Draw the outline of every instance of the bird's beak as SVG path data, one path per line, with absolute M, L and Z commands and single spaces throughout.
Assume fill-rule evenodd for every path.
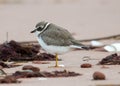
M 35 28 L 33 31 L 30 32 L 33 33 L 37 30 Z

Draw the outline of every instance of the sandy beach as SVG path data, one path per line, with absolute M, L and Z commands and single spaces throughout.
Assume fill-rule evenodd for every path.
M 22 0 L 22 1 L 18 3 L 14 3 L 10 0 L 10 2 L 8 3 L 1 3 L 0 6 L 0 43 L 2 43 L 6 41 L 6 34 L 8 31 L 8 41 L 13 40 L 15 40 L 19 42 L 32 41 L 36 41 L 36 37 L 32 34 L 29 32 L 34 29 L 36 24 L 37 23 L 41 21 L 47 21 L 55 24 L 65 28 L 76 35 L 73 35 L 75 38 L 80 40 L 87 39 L 103 37 L 120 34 L 120 5 L 120 0 L 65 0 L 67 1 L 61 0 L 50 0 L 52 1 L 46 0 L 29 0 Z M 12 68 L 5 68 L 4 71 L 8 73 L 12 73 L 16 71 L 17 70 L 21 70 L 21 68 L 25 65 L 33 65 L 40 68 L 40 71 L 47 71 L 64 70 L 64 69 L 82 74 L 82 75 L 75 77 L 70 77 L 50 78 L 46 78 L 42 79 L 38 78 L 20 79 L 23 82 L 16 84 L 0 84 L 2 86 L 9 86 L 7 85 L 14 86 L 63 86 L 114 86 L 120 86 L 120 65 L 107 65 L 108 68 L 104 68 L 103 69 L 101 65 L 96 65 L 101 59 L 113 53 L 108 52 L 103 52 L 91 50 L 89 51 L 82 50 L 78 51 L 74 51 L 58 56 L 63 60 L 58 63 L 66 66 L 62 68 L 48 68 L 48 66 L 53 65 L 56 63 L 54 61 L 50 61 L 50 64 L 33 64 L 32 62 L 24 63 L 23 66 Z M 106 76 L 106 80 L 93 80 L 92 76 L 95 71 L 99 71 L 105 74 Z M 88 63 L 92 64 L 92 68 L 80 68 L 81 63 Z M 100 41 L 106 44 L 114 43 L 116 42 L 120 42 L 120 40 L 116 40 L 110 39 L 112 40 L 108 40 Z M 88 56 L 92 59 L 88 61 L 83 61 L 82 59 L 84 56 Z M 120 54 L 120 51 L 116 53 Z

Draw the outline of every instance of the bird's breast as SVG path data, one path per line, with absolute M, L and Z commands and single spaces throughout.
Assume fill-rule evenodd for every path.
M 51 45 L 47 45 L 42 38 L 43 37 L 37 37 L 37 39 L 41 47 L 47 52 L 51 54 L 63 54 L 69 51 L 71 51 L 71 48 L 68 46 L 59 46 Z

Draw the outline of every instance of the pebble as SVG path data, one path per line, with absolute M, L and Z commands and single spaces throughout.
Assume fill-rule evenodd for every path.
M 93 73 L 93 79 L 96 80 L 105 80 L 106 77 L 105 76 L 103 73 L 97 71 Z
M 81 65 L 81 68 L 91 68 L 92 66 L 92 65 L 88 63 L 85 63 Z

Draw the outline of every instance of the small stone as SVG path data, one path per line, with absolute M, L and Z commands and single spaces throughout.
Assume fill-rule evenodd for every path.
M 94 71 L 93 78 L 95 80 L 105 80 L 105 75 L 103 73 L 96 71 L 95 73 Z
M 27 65 L 25 66 L 21 69 L 26 70 L 32 70 L 34 72 L 39 72 L 41 70 L 37 67 L 35 67 L 31 65 Z
M 88 63 L 85 63 L 81 65 L 81 68 L 91 68 L 92 66 L 92 65 Z

